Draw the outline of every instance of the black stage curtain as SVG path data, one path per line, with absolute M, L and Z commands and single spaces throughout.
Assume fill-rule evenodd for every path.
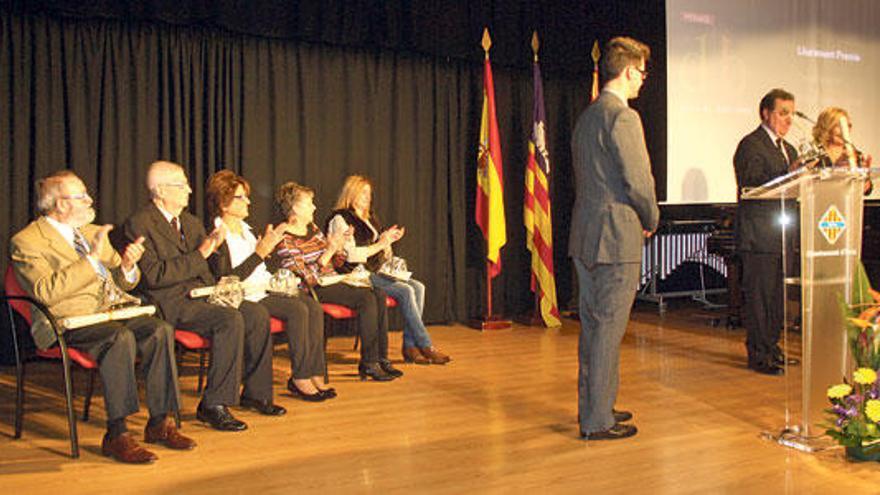
M 56 169 L 68 167 L 83 177 L 96 199 L 99 221 L 118 224 L 148 199 L 143 183 L 146 165 L 159 158 L 175 161 L 185 166 L 194 189 L 190 207 L 197 216 L 204 216 L 204 181 L 216 170 L 229 167 L 252 181 L 251 223 L 258 228 L 273 219 L 272 193 L 283 181 L 294 180 L 316 188 L 320 219 L 329 212 L 346 174 L 364 173 L 376 180 L 375 205 L 383 220 L 407 226 L 407 236 L 396 249 L 428 287 L 427 321 L 463 320 L 482 312 L 485 247 L 473 220 L 474 177 L 483 74 L 478 30 L 472 45 L 478 56 L 470 60 L 383 49 L 258 37 L 205 26 L 122 21 L 110 15 L 70 17 L 6 11 L 0 24 L 0 164 L 0 192 L 6 207 L 0 217 L 0 231 L 8 237 L 33 218 L 34 180 Z M 499 120 L 503 142 L 508 243 L 502 251 L 504 270 L 495 283 L 495 308 L 510 316 L 530 308 L 529 263 L 522 224 L 523 173 L 532 102 L 531 70 L 526 66 L 494 66 Z M 565 254 L 572 198 L 569 141 L 575 118 L 588 102 L 590 72 L 544 78 L 552 175 L 555 256 L 560 303 L 566 300 L 571 289 L 571 266 Z M 5 269 L 9 245 L 1 243 L 0 262 Z M 529 54 L 526 36 L 522 52 Z

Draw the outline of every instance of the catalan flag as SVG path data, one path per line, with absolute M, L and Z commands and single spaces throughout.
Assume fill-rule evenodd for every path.
M 557 304 L 553 257 L 552 238 L 551 204 L 549 190 L 550 160 L 546 146 L 544 101 L 540 70 L 536 55 L 533 66 L 534 92 L 533 124 L 528 146 L 528 157 L 525 176 L 524 221 L 527 232 L 526 240 L 528 249 L 531 253 L 531 288 L 538 299 L 542 319 L 547 327 L 561 326 Z
M 506 224 L 504 208 L 503 187 L 502 156 L 496 114 L 494 86 L 488 51 L 488 31 L 484 36 L 485 61 L 484 66 L 484 85 L 478 161 L 475 218 L 487 242 L 487 268 L 489 280 L 499 274 L 501 270 L 500 248 L 506 244 Z

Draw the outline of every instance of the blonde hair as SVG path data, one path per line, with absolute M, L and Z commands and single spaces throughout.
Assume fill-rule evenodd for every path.
M 362 192 L 364 188 L 368 186 L 373 189 L 372 181 L 367 177 L 359 175 L 350 175 L 345 181 L 339 196 L 334 207 L 335 210 L 346 209 L 351 209 L 353 205 L 355 198 Z M 367 213 L 371 215 L 371 211 Z
M 817 121 L 812 131 L 813 138 L 816 143 L 826 147 L 831 142 L 833 129 L 840 124 L 840 117 L 845 116 L 849 121 L 849 116 L 845 109 L 837 107 L 828 107 L 821 112 L 817 118 Z

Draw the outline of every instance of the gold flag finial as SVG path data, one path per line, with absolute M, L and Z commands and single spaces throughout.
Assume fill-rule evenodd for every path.
M 489 34 L 488 27 L 485 26 L 481 43 L 484 50 L 487 59 L 489 56 L 489 52 L 491 45 L 491 39 Z
M 595 64 L 597 64 L 601 55 L 601 52 L 598 44 L 598 40 L 595 40 L 591 52 L 591 56 L 594 63 Z
M 536 62 L 538 61 L 538 54 L 540 43 L 539 44 L 539 39 L 537 33 L 537 31 L 533 31 L 533 37 L 532 35 L 531 45 L 534 56 L 535 63 Z

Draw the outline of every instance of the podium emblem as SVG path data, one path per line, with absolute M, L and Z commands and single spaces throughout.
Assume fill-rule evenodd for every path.
M 826 211 L 819 220 L 818 228 L 829 244 L 835 244 L 846 228 L 846 220 L 836 206 L 832 204 Z

